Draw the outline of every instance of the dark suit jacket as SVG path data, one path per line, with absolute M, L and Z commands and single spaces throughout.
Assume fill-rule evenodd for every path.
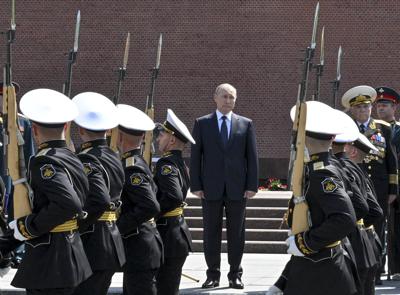
M 193 136 L 196 142 L 191 149 L 191 165 L 190 169 L 191 187 L 191 191 L 196 191 L 203 190 L 207 200 L 219 200 L 223 198 L 224 191 L 225 187 L 228 200 L 238 200 L 242 199 L 246 190 L 257 191 L 258 187 L 258 159 L 256 145 L 255 134 L 251 120 L 233 113 L 231 123 L 231 130 L 228 144 L 224 148 L 218 126 L 216 111 L 213 113 L 196 119 L 193 131 Z

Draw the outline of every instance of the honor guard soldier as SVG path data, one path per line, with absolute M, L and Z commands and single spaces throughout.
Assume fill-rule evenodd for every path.
M 365 138 L 365 136 L 359 133 L 358 127 L 350 117 L 341 111 L 337 111 L 342 118 L 342 122 L 348 126 L 345 133 L 336 136 L 332 145 L 332 150 L 337 160 L 338 168 L 343 170 L 343 179 L 354 208 L 357 220 L 357 226 L 354 231 L 350 233 L 348 237 L 355 254 L 355 260 L 360 281 L 359 295 L 374 294 L 374 282 L 377 263 L 374 251 L 374 245 L 375 241 L 371 241 L 365 227 L 364 218 L 369 226 L 371 221 L 375 222 L 383 217 L 383 213 L 374 195 L 369 193 L 367 184 L 364 173 L 356 163 L 350 160 L 345 150 L 347 144 L 351 144 L 361 136 Z M 367 140 L 370 150 L 378 150 Z
M 37 154 L 30 160 L 28 178 L 30 184 L 33 191 L 32 204 L 32 213 L 11 222 L 10 226 L 14 231 L 15 238 L 25 242 L 25 255 L 11 284 L 19 288 L 27 288 L 27 295 L 46 294 L 72 294 L 75 287 L 90 276 L 92 272 L 78 232 L 78 218 L 84 216 L 82 208 L 89 188 L 88 180 L 84 172 L 84 167 L 76 155 L 67 148 L 64 133 L 66 123 L 71 121 L 78 115 L 78 111 L 74 103 L 66 96 L 56 91 L 47 89 L 36 89 L 25 94 L 22 98 L 20 104 L 20 109 L 32 122 L 32 129 L 38 148 Z
M 368 214 L 363 219 L 364 227 L 373 250 L 373 255 L 368 255 L 370 263 L 373 267 L 369 268 L 367 272 L 363 291 L 365 295 L 371 294 L 375 294 L 375 276 L 379 265 L 379 261 L 381 257 L 382 250 L 379 239 L 374 230 L 373 224 L 377 222 L 378 220 L 383 218 L 383 212 L 377 201 L 376 193 L 375 193 L 372 182 L 365 171 L 363 171 L 364 167 L 362 164 L 365 157 L 371 152 L 378 152 L 377 148 L 362 134 L 360 133 L 355 141 L 346 143 L 344 149 L 347 159 L 345 159 L 347 166 L 357 173 L 359 176 L 354 180 L 365 194 L 366 196 L 369 208 Z M 369 253 L 371 248 L 366 248 Z
M 88 213 L 87 218 L 79 222 L 79 230 L 93 273 L 91 277 L 79 285 L 73 295 L 106 295 L 111 282 L 113 274 L 121 268 L 125 262 L 125 254 L 122 239 L 116 224 L 116 211 L 120 205 L 120 196 L 122 191 L 124 178 L 124 171 L 119 157 L 108 145 L 106 139 L 106 131 L 118 126 L 117 108 L 107 97 L 100 94 L 91 92 L 85 92 L 74 97 L 73 102 L 78 106 L 79 114 L 74 121 L 79 127 L 79 134 L 83 142 L 78 156 L 82 162 L 89 181 L 89 193 L 83 209 Z
M 382 243 L 385 244 L 385 230 L 386 218 L 388 210 L 388 204 L 390 204 L 396 199 L 398 191 L 397 158 L 396 151 L 392 144 L 392 132 L 390 124 L 382 120 L 376 120 L 371 117 L 372 103 L 376 100 L 377 93 L 374 88 L 367 86 L 357 86 L 347 91 L 342 98 L 342 104 L 346 109 L 350 109 L 350 113 L 357 124 L 361 133 L 365 135 L 379 151 L 368 155 L 364 160 L 364 164 L 369 176 L 372 180 L 377 194 L 378 201 L 386 217 L 374 224 L 375 229 Z M 380 262 L 380 270 L 376 278 L 376 284 L 381 284 L 380 273 L 384 273 L 385 257 L 383 256 Z
M 127 261 L 123 269 L 124 273 L 123 283 L 124 295 L 157 295 L 156 280 L 156 276 L 162 260 L 162 241 L 155 224 L 154 219 L 160 212 L 160 207 L 156 197 L 157 188 L 153 180 L 153 176 L 147 164 L 141 155 L 141 145 L 145 132 L 155 129 L 153 121 L 144 113 L 136 108 L 127 105 L 117 104 L 119 123 L 119 137 L 118 142 L 119 148 L 122 154 L 122 162 L 125 174 L 125 182 L 121 198 L 122 202 L 121 210 L 121 214 L 117 222 L 120 231 L 124 242 L 127 259 Z
M 194 140 L 185 124 L 176 116 L 172 110 L 168 109 L 166 122 L 158 125 L 159 133 L 157 139 L 159 151 L 164 154 L 157 162 L 154 179 L 158 188 L 157 197 L 161 210 L 157 223 L 157 227 L 162 238 L 164 246 L 164 262 L 160 268 L 157 278 L 158 295 L 175 295 L 179 294 L 179 288 L 182 270 L 185 260 L 191 250 L 191 236 L 183 215 L 183 209 L 187 193 L 190 185 L 188 169 L 182 157 L 182 152 L 186 143 L 190 142 L 195 145 L 195 140 Z
M 384 86 L 376 87 L 377 95 L 375 103 L 376 111 L 378 118 L 387 122 L 390 123 L 392 130 L 392 142 L 396 150 L 396 155 L 399 157 L 400 149 L 400 122 L 396 121 L 395 115 L 400 98 L 399 94 L 395 90 Z M 390 228 L 388 235 L 388 242 L 387 249 L 389 274 L 393 274 L 392 279 L 395 280 L 400 280 L 400 213 L 399 202 L 396 200 L 390 209 L 390 216 L 388 216 L 388 228 Z M 399 158 L 398 159 L 398 166 L 399 164 Z
M 340 177 L 340 171 L 333 165 L 329 149 L 335 135 L 343 133 L 345 128 L 338 119 L 336 111 L 324 104 L 311 100 L 307 105 L 306 134 L 305 143 L 311 159 L 307 164 L 305 178 L 305 199 L 309 208 L 309 229 L 287 238 L 288 252 L 292 256 L 285 269 L 284 274 L 286 282 L 284 290 L 285 295 L 299 294 L 316 295 L 352 295 L 357 293 L 356 285 L 352 271 L 351 262 L 341 246 L 341 240 L 354 230 L 356 223 L 355 213 L 350 199 L 345 190 Z M 274 290 L 269 290 L 269 294 L 279 294 L 280 290 L 274 286 Z M 293 211 L 291 210 L 288 217 L 289 224 L 291 223 Z M 292 108 L 291 115 L 293 121 L 295 114 L 295 108 Z

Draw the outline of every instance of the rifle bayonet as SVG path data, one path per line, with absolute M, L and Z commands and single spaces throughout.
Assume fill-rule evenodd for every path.
M 342 52 L 342 48 L 343 47 L 339 46 L 337 58 L 336 78 L 332 83 L 333 83 L 333 107 L 336 108 L 337 98 L 337 96 L 340 84 L 341 76 L 341 68 Z
M 324 35 L 325 27 L 322 28 L 321 37 L 320 57 L 320 61 L 319 64 L 315 66 L 316 70 L 316 87 L 314 95 L 314 99 L 318 101 L 320 98 L 321 78 L 323 73 L 324 65 Z
M 314 19 L 313 26 L 312 37 L 311 41 L 310 48 L 315 49 L 316 47 L 316 37 L 318 24 L 319 14 L 319 2 L 318 2 L 315 9 Z

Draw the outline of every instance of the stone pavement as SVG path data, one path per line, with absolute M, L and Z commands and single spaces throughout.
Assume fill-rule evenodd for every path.
M 253 295 L 264 294 L 271 284 L 273 284 L 281 272 L 286 262 L 289 258 L 289 255 L 283 254 L 244 254 L 242 266 L 244 267 L 243 281 L 245 285 L 245 290 L 236 290 L 228 288 L 228 282 L 226 276 L 229 270 L 226 254 L 222 254 L 221 268 L 222 272 L 221 278 L 220 287 L 212 290 L 205 290 L 201 289 L 201 285 L 205 278 L 206 265 L 204 260 L 203 253 L 194 253 L 189 256 L 184 267 L 184 273 L 200 280 L 199 284 L 184 277 L 182 278 L 180 294 L 249 294 Z M 21 290 L 15 289 L 9 285 L 15 273 L 13 269 L 8 275 L 0 279 L 0 295 L 21 295 L 26 293 Z M 395 282 L 393 281 L 389 282 L 385 281 L 383 285 L 376 288 L 376 294 L 383 295 L 396 294 L 400 295 L 400 281 Z M 122 274 L 118 273 L 113 277 L 113 281 L 110 289 L 109 294 L 122 294 Z

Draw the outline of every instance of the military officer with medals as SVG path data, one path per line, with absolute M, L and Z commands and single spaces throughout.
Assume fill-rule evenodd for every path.
M 395 149 L 392 143 L 392 132 L 390 124 L 382 120 L 376 120 L 371 117 L 372 104 L 377 97 L 377 93 L 373 87 L 363 85 L 351 88 L 342 96 L 342 104 L 345 108 L 350 110 L 351 115 L 359 127 L 360 132 L 364 134 L 379 151 L 372 154 L 367 155 L 364 160 L 364 164 L 369 176 L 372 180 L 377 195 L 378 201 L 385 215 L 385 218 L 379 221 L 374 224 L 375 229 L 383 245 L 385 241 L 385 233 L 386 216 L 388 211 L 388 205 L 395 201 L 398 193 L 397 157 Z M 380 272 L 384 272 L 385 258 L 383 255 L 380 266 Z M 380 275 L 377 275 L 376 284 L 381 284 Z
M 32 122 L 32 129 L 38 148 L 36 155 L 30 160 L 28 178 L 33 191 L 32 208 L 32 213 L 11 222 L 10 226 L 14 231 L 14 238 L 25 242 L 25 255 L 11 284 L 15 287 L 25 288 L 28 295 L 45 294 L 72 294 L 75 287 L 90 276 L 92 272 L 78 232 L 78 219 L 83 217 L 83 207 L 89 188 L 83 165 L 76 155 L 67 148 L 64 133 L 67 123 L 74 119 L 78 114 L 76 106 L 68 97 L 56 91 L 47 89 L 36 89 L 25 94 L 20 101 L 20 109 Z
M 118 125 L 117 109 L 110 99 L 100 94 L 92 92 L 86 92 L 77 95 L 72 99 L 79 109 L 79 115 L 74 121 L 78 126 L 79 134 L 83 142 L 78 156 L 82 162 L 89 181 L 89 193 L 83 209 L 88 213 L 86 218 L 79 221 L 79 230 L 93 273 L 91 277 L 79 285 L 73 295 L 106 295 L 114 273 L 121 269 L 126 259 L 122 239 L 116 224 L 116 211 L 119 207 L 124 178 L 124 171 L 119 157 L 108 145 L 106 139 L 106 131 Z
M 191 236 L 183 215 L 183 210 L 187 193 L 190 185 L 188 169 L 182 157 L 182 152 L 187 142 L 196 143 L 185 124 L 176 116 L 172 110 L 168 109 L 166 122 L 158 125 L 159 134 L 157 138 L 159 150 L 163 155 L 158 161 L 156 166 L 154 179 L 158 187 L 157 197 L 161 210 L 157 223 L 157 227 L 163 240 L 164 248 L 164 262 L 160 268 L 157 279 L 158 295 L 175 295 L 179 294 L 179 288 L 182 270 L 183 265 L 191 248 Z
M 396 121 L 395 115 L 400 98 L 399 94 L 394 89 L 384 86 L 380 86 L 375 89 L 377 92 L 377 97 L 375 103 L 376 112 L 379 119 L 383 120 L 391 124 L 392 132 L 392 142 L 396 150 L 396 155 L 399 156 L 400 150 L 400 122 Z M 387 251 L 391 274 L 393 274 L 392 279 L 395 280 L 400 280 L 400 213 L 399 202 L 396 200 L 392 205 L 390 214 L 394 215 L 388 218 L 388 223 L 391 222 L 394 224 L 387 224 L 392 230 L 388 233 L 392 236 L 387 240 L 392 242 L 386 247 L 390 247 L 390 251 Z
M 118 138 L 119 149 L 122 154 L 122 162 L 125 174 L 125 181 L 121 198 L 122 202 L 121 211 L 117 224 L 122 236 L 125 247 L 127 261 L 123 269 L 124 274 L 123 281 L 124 295 L 157 295 L 156 280 L 157 273 L 162 261 L 162 241 L 156 227 L 154 219 L 160 212 L 160 206 L 156 198 L 157 187 L 153 180 L 153 176 L 147 164 L 141 155 L 141 145 L 145 132 L 155 128 L 154 122 L 144 113 L 138 109 L 124 104 L 119 104 L 117 107 L 117 113 L 119 120 L 119 140 Z

